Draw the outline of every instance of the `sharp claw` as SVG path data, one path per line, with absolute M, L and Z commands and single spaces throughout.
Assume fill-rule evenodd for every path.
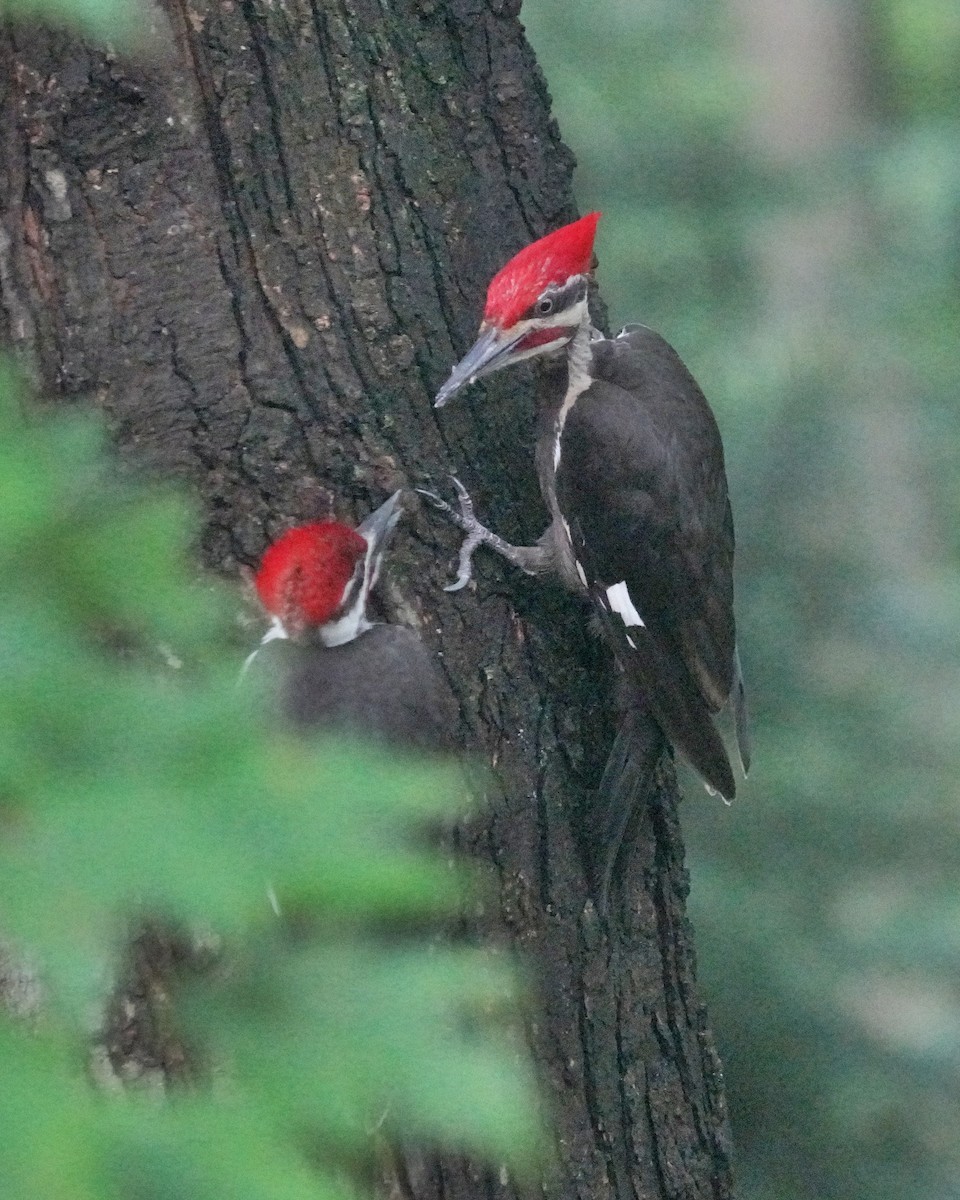
M 463 589 L 472 580 L 472 557 L 474 552 L 483 542 L 483 538 L 473 531 L 464 540 L 459 551 L 458 573 L 455 581 L 443 589 L 447 592 L 455 592 Z
M 443 511 L 451 511 L 451 506 L 437 494 L 425 489 L 417 488 L 413 491 L 429 500 L 434 506 Z
M 473 502 L 467 490 L 460 480 L 455 475 L 451 475 L 451 479 L 457 493 L 460 504 L 461 514 L 464 519 L 468 522 L 475 522 L 475 514 Z
M 461 546 L 459 554 L 458 571 L 455 581 L 443 589 L 446 592 L 455 592 L 463 589 L 472 580 L 472 558 L 474 551 L 490 537 L 489 531 L 477 521 L 472 500 L 467 490 L 462 483 L 455 475 L 450 475 L 451 480 L 456 491 L 459 504 L 459 512 L 437 494 L 424 489 L 415 489 L 436 507 L 447 514 L 454 523 L 467 534 Z
M 456 580 L 452 584 L 444 586 L 443 591 L 446 593 L 453 593 L 463 589 L 470 581 L 472 577 L 472 569 L 468 567 L 466 575 L 461 567 Z
M 459 514 L 454 507 L 435 493 L 420 488 L 414 489 L 420 494 L 426 498 L 438 509 L 448 514 L 456 525 L 472 536 L 478 527 L 472 500 L 466 489 L 456 476 L 450 476 L 456 490 L 460 509 Z

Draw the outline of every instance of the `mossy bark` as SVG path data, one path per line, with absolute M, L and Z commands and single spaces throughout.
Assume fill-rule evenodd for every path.
M 550 116 L 547 91 L 510 0 L 174 0 L 152 13 L 154 57 L 134 63 L 34 30 L 0 32 L 0 338 L 18 349 L 47 392 L 66 400 L 90 397 L 105 411 L 122 454 L 137 466 L 187 480 L 205 503 L 204 558 L 225 573 L 256 561 L 270 535 L 314 513 L 328 491 L 347 516 L 363 514 L 393 490 L 461 476 L 494 529 L 527 542 L 546 525 L 532 463 L 534 376 L 523 368 L 469 393 L 438 414 L 430 398 L 474 335 L 487 278 L 520 245 L 575 215 L 570 185 L 573 163 Z M 609 664 L 578 603 L 557 588 L 514 575 L 490 555 L 478 557 L 476 584 L 465 593 L 445 595 L 458 537 L 434 512 L 412 500 L 381 600 L 388 615 L 415 626 L 437 651 L 461 705 L 461 735 L 493 764 L 502 791 L 469 839 L 500 879 L 500 912 L 488 915 L 532 965 L 540 991 L 529 1034 L 556 1115 L 560 1171 L 547 1186 L 551 1195 L 592 1198 L 728 1197 L 731 1193 L 729 1143 L 720 1069 L 696 986 L 675 778 L 665 763 L 655 806 L 640 815 L 609 920 L 599 918 L 590 900 L 581 839 L 612 732 L 608 701 Z M 448 1162 L 410 1166 L 395 1185 L 418 1199 L 513 1194 L 512 1185 Z

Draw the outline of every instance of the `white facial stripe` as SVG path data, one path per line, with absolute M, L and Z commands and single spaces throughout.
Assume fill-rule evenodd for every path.
M 627 627 L 645 627 L 645 624 L 634 606 L 625 581 L 619 583 L 606 588 L 606 594 L 611 607 L 621 618 Z
M 353 594 L 352 601 L 336 620 L 328 622 L 319 628 L 319 636 L 325 646 L 330 647 L 342 645 L 352 640 L 371 627 L 371 623 L 366 616 L 366 607 L 369 594 L 376 581 L 379 568 L 379 560 L 374 563 L 373 556 L 374 545 L 372 539 L 367 539 L 367 549 L 364 559 L 358 562 L 350 581 L 344 590 L 345 595 Z
M 585 299 L 566 311 L 546 316 L 529 318 L 519 321 L 508 329 L 499 332 L 498 339 L 501 348 L 508 344 L 512 347 L 503 356 L 480 367 L 466 382 L 470 383 L 527 359 L 558 353 L 569 343 L 571 334 L 582 321 L 588 303 Z M 547 342 L 523 349 L 517 348 L 527 334 L 553 328 L 562 331 L 559 337 Z M 486 321 L 481 326 L 481 336 L 491 328 Z
M 499 364 L 495 369 L 499 370 L 502 366 L 510 366 L 529 358 L 543 356 L 563 349 L 570 339 L 565 332 L 564 335 L 548 343 L 543 343 L 527 349 L 510 353 L 509 362 Z M 478 375 L 484 375 L 483 370 Z
M 520 340 L 529 332 L 553 327 L 566 329 L 575 327 L 580 324 L 587 301 L 585 297 L 575 305 L 562 311 L 541 316 L 536 316 L 519 321 L 509 328 L 510 337 Z M 536 347 L 536 351 L 542 351 L 543 347 Z
M 367 549 L 363 567 L 364 575 L 362 591 L 364 605 L 377 580 L 381 562 L 379 557 L 375 562 L 373 558 L 374 548 L 374 540 L 367 538 Z
M 371 627 L 371 623 L 367 618 L 365 612 L 365 595 L 363 589 L 359 589 L 351 607 L 339 618 L 320 627 L 319 636 L 325 646 L 332 647 L 347 643 Z
M 568 386 L 556 418 L 553 460 L 554 472 L 559 468 L 562 452 L 561 441 L 564 427 L 569 413 L 577 399 L 592 383 L 589 368 L 592 356 L 589 339 L 581 340 L 579 333 L 568 345 Z M 586 300 L 576 307 L 582 317 L 586 307 Z
M 370 572 L 371 546 L 367 541 L 367 552 L 356 565 L 347 587 L 343 589 L 343 595 L 348 596 L 347 607 L 342 608 L 340 616 L 319 626 L 318 633 L 324 646 L 343 646 L 343 642 L 352 642 L 354 638 L 371 627 L 366 617 L 367 596 L 372 586 L 368 573 Z

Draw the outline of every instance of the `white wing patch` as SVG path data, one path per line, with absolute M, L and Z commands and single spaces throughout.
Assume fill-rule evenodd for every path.
M 640 616 L 631 599 L 625 580 L 606 588 L 607 599 L 613 611 L 617 613 L 628 627 L 634 626 L 645 627 L 645 623 Z

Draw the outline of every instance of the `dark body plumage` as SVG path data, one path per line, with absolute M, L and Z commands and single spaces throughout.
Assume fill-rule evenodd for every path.
M 262 647 L 254 659 L 253 670 L 271 678 L 277 709 L 285 723 L 302 733 L 319 730 L 341 731 L 379 739 L 396 748 L 432 753 L 448 753 L 454 750 L 453 735 L 458 723 L 451 692 L 436 663 L 416 634 L 405 626 L 377 623 L 351 641 L 328 648 L 317 640 L 273 641 Z
M 437 408 L 478 379 L 537 357 L 544 364 L 536 457 L 541 490 L 553 521 L 534 546 L 513 545 L 477 521 L 471 497 L 456 479 L 460 510 L 429 494 L 465 533 L 454 591 L 469 582 L 473 550 L 485 544 L 528 574 L 557 573 L 570 589 L 587 595 L 617 658 L 618 729 L 589 824 L 601 906 L 606 907 L 615 864 L 631 816 L 653 797 L 657 765 L 667 740 L 698 770 L 709 787 L 732 799 L 736 791 L 733 771 L 713 716 L 731 704 L 743 767 L 749 767 L 747 720 L 734 631 L 732 574 L 734 541 L 720 434 L 703 394 L 675 351 L 654 330 L 630 325 L 615 339 L 604 338 L 591 326 L 588 292 L 599 213 L 594 211 L 521 248 L 490 281 L 477 339 L 435 395 Z
M 570 585 L 589 592 L 625 674 L 668 738 L 714 788 L 730 799 L 736 791 L 733 772 L 712 716 L 733 699 L 743 760 L 747 763 L 746 722 L 736 653 L 732 575 L 734 538 L 720 435 L 705 397 L 677 354 L 658 333 L 636 325 L 612 340 L 593 337 L 582 390 L 573 400 L 568 389 L 576 374 L 574 364 L 543 412 L 538 459 L 542 490 L 555 518 L 549 534 L 560 571 Z M 641 623 L 627 625 L 611 603 L 608 589 L 623 582 Z

